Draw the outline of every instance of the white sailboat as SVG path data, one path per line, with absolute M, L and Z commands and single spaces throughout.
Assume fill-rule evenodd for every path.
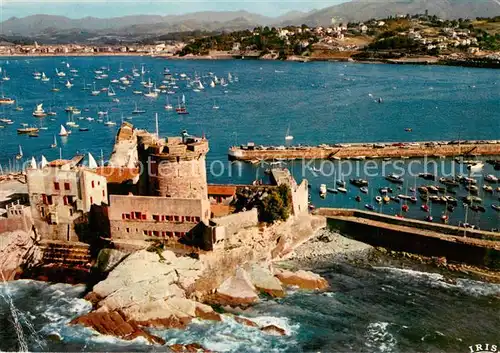
M 231 73 L 228 73 L 228 82 L 232 82 L 233 80 Z
M 116 124 L 116 122 L 109 120 L 109 116 L 110 115 L 106 114 L 106 122 L 105 120 L 104 125 L 109 126 L 115 126 Z
M 88 153 L 88 167 L 91 169 L 97 169 L 98 167 L 96 160 L 94 158 L 91 153 Z
M 213 88 L 216 86 L 215 82 L 212 80 L 210 83 L 210 87 Z
M 38 104 L 33 112 L 33 116 L 38 118 L 42 118 L 47 116 L 43 108 L 43 104 Z
M 50 81 L 50 78 L 47 77 L 43 71 L 42 74 L 41 81 L 46 82 Z
M 173 108 L 173 106 L 169 103 L 169 99 L 167 94 L 166 99 L 166 103 L 164 107 L 167 110 L 172 110 Z
M 110 85 L 108 89 L 107 95 L 110 97 L 112 97 L 116 95 L 116 94 L 112 86 Z
M 74 86 L 73 85 L 68 79 L 65 85 L 69 90 L 70 88 Z
M 212 108 L 212 109 L 217 110 L 220 108 L 216 103 L 214 99 L 214 102 Z
M 158 96 L 158 92 L 150 90 L 152 89 L 150 88 L 149 87 L 149 92 L 144 94 L 145 97 L 150 98 L 157 98 Z
M 56 71 L 56 75 L 59 77 L 64 77 L 67 75 L 62 71 L 58 71 L 57 67 L 55 70 Z
M 56 148 L 57 146 L 57 140 L 55 135 L 54 134 L 54 139 L 52 145 L 51 143 L 51 148 Z
M 23 155 L 23 153 L 21 145 L 19 145 L 19 151 L 17 155 L 16 154 L 16 159 L 18 160 L 22 159 Z
M 68 136 L 71 132 L 72 131 L 67 131 L 62 124 L 60 128 L 59 136 Z
M 286 136 L 285 134 L 285 139 L 286 141 L 290 141 L 293 140 L 294 137 L 291 135 L 290 134 L 290 124 L 287 129 Z
M 30 162 L 30 169 L 37 169 L 37 165 L 36 161 L 34 157 L 33 156 Z
M 45 156 L 43 154 L 41 157 L 40 167 L 41 169 L 45 168 L 48 164 L 48 162 Z
M 95 96 L 99 95 L 100 93 L 100 91 L 98 90 L 96 90 L 95 81 L 93 84 L 93 90 L 91 92 L 92 95 Z

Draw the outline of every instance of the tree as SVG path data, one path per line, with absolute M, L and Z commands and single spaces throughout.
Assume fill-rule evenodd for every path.
M 272 223 L 282 220 L 283 221 L 287 220 L 290 214 L 291 204 L 291 195 L 289 187 L 286 185 L 281 185 L 277 188 L 272 190 L 265 198 L 261 200 L 259 207 L 259 219 L 261 222 Z

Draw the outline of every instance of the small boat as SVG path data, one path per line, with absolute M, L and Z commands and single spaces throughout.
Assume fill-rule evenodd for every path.
M 289 125 L 286 132 L 285 137 L 285 141 L 292 141 L 294 137 L 291 135 L 290 134 L 290 123 Z
M 380 202 L 381 204 L 383 200 L 382 197 L 377 195 L 375 198 L 375 201 L 380 204 Z
M 369 193 L 368 192 L 368 188 L 365 186 L 364 186 L 360 188 L 360 191 L 365 194 Z
M 41 80 L 42 82 L 46 82 L 50 81 L 50 78 L 47 77 L 43 71 L 42 73 Z
M 62 71 L 58 71 L 57 67 L 55 70 L 56 70 L 56 75 L 59 77 L 64 77 L 67 75 Z
M 167 95 L 166 97 L 166 103 L 164 107 L 165 110 L 172 110 L 173 108 L 173 107 L 170 103 Z
M 347 193 L 347 189 L 344 187 L 341 186 L 337 188 L 338 191 L 342 193 Z
M 50 147 L 52 148 L 56 148 L 57 146 L 57 140 L 55 134 L 54 136 L 54 140 Z
M 428 180 L 436 180 L 436 176 L 434 174 L 430 173 L 419 173 L 418 176 L 423 179 Z
M 34 117 L 38 118 L 42 118 L 47 116 L 47 115 L 43 109 L 43 104 L 38 104 L 32 114 Z
M 412 132 L 413 131 L 412 128 L 405 128 L 405 131 L 408 132 Z
M 39 132 L 39 128 L 33 127 L 27 127 L 23 128 L 17 129 L 17 134 L 26 134 L 37 133 Z
M 14 99 L 6 97 L 1 97 L 0 100 L 0 105 L 10 105 L 15 103 L 16 101 Z
M 369 204 L 365 204 L 365 208 L 371 211 L 374 211 L 375 209 L 375 207 L 373 205 Z
M 491 174 L 484 176 L 484 180 L 491 183 L 496 183 L 500 180 L 497 177 Z
M 404 212 L 408 212 L 409 210 L 409 206 L 405 204 L 403 206 L 402 204 L 401 210 Z
M 350 179 L 350 183 L 356 186 L 361 187 L 365 187 L 369 185 L 368 181 L 363 179 Z
M 390 196 L 390 200 L 397 203 L 400 203 L 401 200 L 396 196 Z
M 72 131 L 67 131 L 62 124 L 60 128 L 59 136 L 68 136 L 71 132 Z
M 386 175 L 385 179 L 391 182 L 399 184 L 403 184 L 404 180 L 402 176 L 394 174 L 391 174 L 387 176 Z
M 65 85 L 65 86 L 69 89 L 74 86 L 68 79 Z
M 355 201 L 360 202 L 361 202 L 361 198 L 358 194 L 355 198 Z
M 325 184 L 321 184 L 319 190 L 319 192 L 321 196 L 325 196 L 327 192 L 327 189 Z
M 132 112 L 132 114 L 136 115 L 145 113 L 147 111 L 140 109 L 139 110 L 136 102 L 135 104 L 135 108 Z
M 23 155 L 23 153 L 21 145 L 19 145 L 19 151 L 17 155 L 16 156 L 16 160 L 18 160 L 22 159 Z
M 335 188 L 327 188 L 327 191 L 331 193 L 336 194 L 338 193 L 338 190 Z
M 497 205 L 493 204 L 492 203 L 491 208 L 498 212 L 500 212 L 500 205 Z
M 482 170 L 484 166 L 484 163 L 480 162 L 475 162 L 477 163 L 467 165 L 467 169 L 472 173 L 483 171 Z
M 493 187 L 489 185 L 483 185 L 483 187 L 482 187 L 484 191 L 489 193 L 493 193 Z
M 421 209 L 425 212 L 429 212 L 429 206 L 427 204 L 423 204 L 422 206 L 421 204 Z
M 84 127 L 80 127 L 82 128 L 79 128 L 79 131 L 84 132 L 89 131 L 89 128 Z
M 100 90 L 96 90 L 95 83 L 94 81 L 93 86 L 93 90 L 91 91 L 91 95 L 94 96 L 95 96 L 99 95 L 101 91 Z
M 425 219 L 427 220 L 425 221 L 432 222 L 433 222 L 433 218 L 432 215 L 428 215 Z

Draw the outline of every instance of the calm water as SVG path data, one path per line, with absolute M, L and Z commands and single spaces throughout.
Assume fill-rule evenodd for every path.
M 17 99 L 25 111 L 19 112 L 12 107 L 3 107 L 1 114 L 16 122 L 0 131 L 1 146 L 0 165 L 5 169 L 16 164 L 14 158 L 20 143 L 27 158 L 45 156 L 49 159 L 59 157 L 59 150 L 49 148 L 53 138 L 67 119 L 64 109 L 68 104 L 81 108 L 83 117 L 97 118 L 97 111 L 108 111 L 111 120 L 118 122 L 117 126 L 110 127 L 96 121 L 76 120 L 82 127 L 88 127 L 90 132 L 81 132 L 75 129 L 70 137 L 59 141 L 63 157 L 70 158 L 75 152 L 92 152 L 96 158 L 102 153 L 109 156 L 121 117 L 130 118 L 136 102 L 147 114 L 133 117 L 132 122 L 138 127 L 154 130 L 154 113 L 159 113 L 160 134 L 165 135 L 177 134 L 184 129 L 193 134 L 205 134 L 211 141 L 207 162 L 209 183 L 249 183 L 257 178 L 264 178 L 263 172 L 268 166 L 255 167 L 242 163 L 230 164 L 227 160 L 228 146 L 252 141 L 258 144 L 282 145 L 288 127 L 296 144 L 311 144 L 349 142 L 407 141 L 469 139 L 500 139 L 500 70 L 447 67 L 349 64 L 337 63 L 297 63 L 253 61 L 169 61 L 145 57 L 77 58 L 29 58 L 1 60 L 0 64 L 11 81 L 2 81 L 4 94 Z M 170 104 L 176 105 L 181 95 L 185 95 L 190 114 L 182 116 L 164 110 L 165 94 L 154 100 L 133 94 L 133 90 L 142 89 L 139 78 L 126 90 L 120 90 L 117 83 L 113 85 L 120 103 L 116 103 L 104 92 L 95 97 L 81 88 L 95 82 L 97 90 L 109 86 L 109 80 L 132 74 L 132 69 L 142 67 L 147 71 L 143 78 L 161 84 L 165 66 L 175 75 L 182 73 L 192 76 L 196 73 L 201 76 L 206 88 L 198 93 L 187 87 L 186 81 L 179 81 L 175 94 L 169 96 Z M 308 178 L 312 186 L 312 202 L 317 206 L 335 206 L 362 207 L 367 203 L 372 203 L 379 187 L 388 185 L 381 175 L 371 179 L 371 191 L 359 204 L 353 200 L 358 193 L 352 187 L 348 195 L 330 195 L 324 200 L 320 199 L 317 190 L 322 182 L 332 187 L 334 175 L 316 177 L 299 163 L 291 163 L 290 167 L 297 179 Z M 491 209 L 491 204 L 498 203 L 498 195 L 482 194 L 487 212 L 483 214 L 471 214 L 468 220 L 484 229 L 500 228 L 499 215 Z M 15 130 L 21 123 L 40 124 L 48 128 L 37 139 L 17 135 Z M 53 122 L 49 117 L 41 120 L 31 117 L 35 104 L 43 102 L 46 109 L 52 108 L 59 114 Z M 230 73 L 240 79 L 224 87 L 209 88 L 209 72 L 224 78 Z M 466 218 L 461 204 L 450 217 L 451 224 L 456 224 Z M 96 80 L 94 71 L 102 67 L 110 67 L 108 79 Z M 32 78 L 35 71 L 47 73 L 51 80 L 47 84 Z M 399 205 L 393 204 L 379 209 L 390 214 L 399 213 Z M 410 207 L 409 217 L 425 218 L 419 210 L 419 205 Z M 425 182 L 408 176 L 405 189 Z M 445 209 L 437 204 L 431 211 L 437 220 Z M 69 72 L 66 62 L 79 71 L 77 77 Z M 67 77 L 59 78 L 55 73 L 56 68 L 67 73 Z M 63 85 L 69 78 L 74 85 L 70 90 Z M 449 160 L 443 167 L 447 173 L 453 168 Z M 56 85 L 61 91 L 53 94 L 51 88 Z M 485 172 L 500 175 L 487 166 Z M 383 105 L 373 101 L 379 97 L 383 98 Z M 345 180 L 354 177 L 345 170 Z M 467 192 L 462 188 L 457 196 L 464 196 Z M 413 133 L 404 132 L 407 127 L 412 127 Z M 412 169 L 416 173 L 423 171 L 422 167 Z M 212 109 L 214 103 L 221 107 L 217 110 Z M 313 167 L 320 169 L 319 160 Z M 361 171 L 355 177 L 365 177 Z M 406 193 L 396 189 L 395 194 Z M 120 65 L 124 71 L 118 72 Z
M 248 183 L 257 178 L 265 178 L 263 171 L 269 166 L 255 167 L 241 163 L 229 165 L 226 160 L 227 147 L 236 143 L 283 144 L 286 131 L 289 127 L 295 143 L 308 144 L 344 142 L 473 139 L 500 139 L 500 71 L 492 70 L 440 67 L 312 63 L 308 64 L 252 61 L 172 61 L 136 57 L 112 58 L 42 58 L 1 60 L 1 66 L 12 79 L 3 83 L 4 95 L 16 98 L 25 110 L 19 113 L 12 107 L 4 107 L 2 114 L 16 123 L 0 130 L 1 148 L 0 163 L 5 171 L 21 143 L 26 158 L 45 156 L 50 159 L 59 157 L 59 151 L 50 149 L 53 137 L 67 118 L 64 112 L 64 106 L 73 105 L 83 110 L 82 115 L 97 118 L 98 110 L 108 110 L 111 119 L 119 122 L 121 115 L 129 117 L 135 102 L 148 113 L 131 120 L 138 127 L 154 130 L 154 112 L 160 114 L 160 134 L 171 135 L 186 129 L 193 134 L 206 134 L 210 141 L 208 164 L 210 182 Z M 240 326 L 228 317 L 221 323 L 194 322 L 186 331 L 169 330 L 156 332 L 171 343 L 198 342 L 215 351 L 228 352 L 423 352 L 467 352 L 469 345 L 480 343 L 497 343 L 500 323 L 499 286 L 459 279 L 456 285 L 446 284 L 438 274 L 383 267 L 366 268 L 337 265 L 323 271 L 332 286 L 331 292 L 320 294 L 296 292 L 279 301 L 265 301 L 249 311 L 248 316 L 286 328 L 289 335 L 285 338 L 270 337 L 254 329 Z M 89 329 L 66 326 L 70 319 L 90 310 L 89 304 L 82 300 L 83 287 L 27 281 L 0 284 L 0 350 L 17 350 L 20 346 L 18 337 L 24 337 L 31 351 L 161 351 L 140 341 L 126 342 L 94 334 Z M 230 72 L 240 80 L 226 87 L 207 88 L 196 94 L 183 81 L 169 101 L 175 105 L 180 94 L 185 93 L 190 115 L 182 116 L 164 111 L 165 95 L 153 101 L 132 94 L 132 90 L 140 88 L 138 82 L 124 92 L 115 86 L 120 103 L 114 103 L 103 93 L 95 98 L 82 89 L 84 78 L 87 85 L 95 81 L 98 89 L 109 86 L 109 80 L 94 80 L 93 70 L 110 65 L 110 80 L 130 73 L 133 67 L 140 68 L 143 63 L 148 72 L 145 77 L 160 83 L 164 66 L 176 73 L 225 76 Z M 75 131 L 65 142 L 58 139 L 64 157 L 68 158 L 78 151 L 109 155 L 118 126 L 108 127 L 98 123 L 76 120 L 80 125 L 90 127 L 90 132 Z M 370 192 L 359 205 L 353 200 L 357 192 L 320 199 L 317 190 L 321 183 L 333 184 L 333 176 L 314 176 L 311 170 L 296 162 L 289 165 L 297 179 L 307 177 L 311 183 L 312 202 L 318 206 L 337 206 L 360 207 L 372 201 L 378 187 L 388 185 L 381 176 L 370 178 Z M 39 139 L 18 135 L 15 130 L 21 123 L 40 124 L 31 114 L 34 105 L 43 102 L 46 109 L 52 106 L 59 113 L 54 122 L 45 117 Z M 498 196 L 481 195 L 489 212 L 468 216 L 483 228 L 499 227 L 498 215 L 489 209 Z M 74 87 L 68 90 L 55 75 L 55 68 L 69 71 L 61 61 L 67 61 L 80 72 L 73 79 Z M 12 323 L 12 311 L 5 299 L 12 297 L 23 331 L 17 333 Z M 33 71 L 44 71 L 52 80 L 45 84 L 32 78 Z M 423 180 L 406 177 L 405 189 L 423 184 Z M 423 218 L 419 205 L 410 206 L 409 216 Z M 463 218 L 463 207 L 459 205 L 452 218 L 453 223 Z M 380 210 L 393 214 L 400 210 L 395 203 Z M 60 343 L 49 340 L 47 336 L 56 333 L 64 337 Z M 443 206 L 433 206 L 433 215 L 438 219 Z M 62 90 L 54 95 L 50 90 L 55 82 Z M 377 97 L 383 97 L 384 104 L 373 103 Z M 447 161 L 444 168 L 450 171 L 452 162 Z M 405 133 L 405 127 L 413 127 L 413 133 Z M 320 168 L 320 161 L 314 161 L 313 168 Z M 396 194 L 406 192 L 393 186 Z M 214 99 L 220 110 L 213 110 Z M 125 71 L 117 73 L 120 63 Z

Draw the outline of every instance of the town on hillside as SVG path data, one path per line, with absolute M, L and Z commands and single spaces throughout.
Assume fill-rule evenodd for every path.
M 463 60 L 479 61 L 484 65 L 500 63 L 500 17 L 486 18 L 445 20 L 426 13 L 414 15 L 397 15 L 382 19 L 374 19 L 364 22 L 341 22 L 333 16 L 330 26 L 309 27 L 305 25 L 280 27 L 257 27 L 251 30 L 216 33 L 201 32 L 191 33 L 174 33 L 162 36 L 163 40 L 145 39 L 135 42 L 94 45 L 80 44 L 53 45 L 34 43 L 28 44 L 3 42 L 0 46 L 0 55 L 144 55 L 186 58 L 234 58 L 308 61 L 313 60 L 342 60 L 373 61 L 396 60 L 414 62 L 435 63 L 439 61 L 451 63 Z

